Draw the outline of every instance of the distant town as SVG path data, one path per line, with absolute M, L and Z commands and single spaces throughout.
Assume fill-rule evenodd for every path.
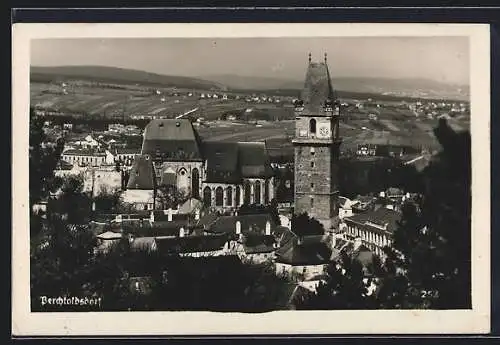
M 127 267 L 114 261 L 109 272 L 128 271 L 117 279 L 127 298 L 108 309 L 129 310 L 249 310 L 302 309 L 325 286 L 332 283 L 332 269 L 349 260 L 359 263 L 364 286 L 363 299 L 375 298 L 381 289 L 382 275 L 375 268 L 387 259 L 402 219 L 405 204 L 420 205 L 424 193 L 417 180 L 442 149 L 434 130 L 443 120 L 457 133 L 470 130 L 470 103 L 465 101 L 402 97 L 392 94 L 341 94 L 332 83 L 326 55 L 324 60 L 304 62 L 304 90 L 244 91 L 240 90 L 169 87 L 87 80 L 69 76 L 37 75 L 31 82 L 32 123 L 38 123 L 46 145 L 62 145 L 49 180 L 59 182 L 59 188 L 49 188 L 32 202 L 34 223 L 41 228 L 32 232 L 32 258 L 38 262 L 51 247 L 55 237 L 45 235 L 54 214 L 63 214 L 71 231 L 87 231 L 92 245 L 83 268 L 97 262 L 104 268 L 116 251 L 125 251 Z M 221 289 L 217 292 L 184 292 L 189 303 L 164 299 L 158 306 L 149 297 L 176 282 L 181 282 L 177 291 L 200 284 L 199 289 Z M 206 280 L 185 277 L 169 265 L 167 256 L 189 261 L 193 272 L 210 275 L 214 267 L 227 267 Z M 138 253 L 149 253 L 163 263 L 159 267 L 142 257 L 131 263 Z M 200 297 L 221 301 L 224 293 L 231 302 L 215 307 Z M 99 288 L 86 276 L 93 287 L 75 291 L 91 291 L 100 296 Z M 54 293 L 42 284 L 35 287 L 40 294 Z M 36 298 L 32 296 L 32 309 L 44 310 Z M 68 180 L 81 185 L 76 191 L 68 187 Z M 75 203 L 75 194 L 82 195 L 82 204 Z M 43 271 L 33 273 L 43 282 Z M 99 281 L 109 273 L 96 273 Z M 102 295 L 104 305 L 112 297 Z M 246 298 L 253 301 L 248 305 L 241 301 Z M 233 286 L 238 278 L 243 286 Z M 340 303 L 336 308 L 351 308 Z M 196 305 L 193 295 L 201 299 Z

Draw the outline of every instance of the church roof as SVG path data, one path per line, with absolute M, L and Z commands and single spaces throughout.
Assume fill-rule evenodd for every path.
M 324 103 L 328 100 L 335 100 L 336 98 L 332 85 L 327 63 L 325 62 L 310 62 L 306 74 L 304 86 L 301 95 L 301 99 L 304 103 L 304 107 L 303 114 L 315 114 L 320 115 L 324 113 Z
M 222 182 L 226 183 L 237 182 L 242 178 L 238 166 L 238 147 L 235 143 L 223 142 L 207 142 L 209 141 L 203 143 L 203 151 L 205 158 L 207 161 L 207 167 L 206 174 L 207 172 L 206 182 Z
M 238 159 L 241 170 L 242 177 L 246 178 L 263 177 L 271 177 L 273 173 L 267 152 L 265 142 L 238 142 Z
M 152 120 L 146 127 L 144 133 L 144 138 L 142 148 L 142 154 L 149 154 L 156 159 L 162 159 L 188 161 L 200 161 L 202 158 L 200 148 L 200 140 L 190 120 L 186 119 L 162 119 L 160 120 Z
M 151 190 L 156 187 L 154 170 L 153 166 L 152 161 L 149 155 L 141 155 L 135 157 L 132 167 L 130 171 L 130 176 L 127 185 L 127 189 L 132 189 Z
M 224 142 L 214 142 L 206 141 L 202 143 L 204 157 L 207 161 L 207 175 L 206 182 L 211 182 L 234 183 L 241 181 L 242 178 L 262 178 L 271 177 L 273 172 L 270 163 L 265 144 L 264 142 L 240 142 L 236 143 Z

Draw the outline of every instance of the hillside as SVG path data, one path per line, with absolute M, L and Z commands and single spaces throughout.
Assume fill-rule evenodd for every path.
M 383 94 L 404 97 L 412 97 L 456 99 L 467 100 L 469 96 L 469 86 L 447 84 L 432 80 L 415 78 L 415 79 L 366 78 L 352 77 L 331 77 L 335 88 L 340 91 L 361 93 L 378 94 Z M 204 79 L 209 80 L 223 84 L 232 89 L 245 90 L 300 90 L 303 86 L 303 81 L 297 80 L 268 77 L 261 77 L 230 75 L 215 75 L 203 76 Z
M 179 87 L 177 88 L 212 90 L 225 90 L 225 86 L 219 83 L 190 77 L 172 76 L 163 75 L 136 70 L 103 66 L 70 66 L 46 67 L 32 66 L 30 70 L 31 81 L 46 82 L 61 81 L 75 79 L 99 82 L 129 84 L 140 84 L 144 86 Z

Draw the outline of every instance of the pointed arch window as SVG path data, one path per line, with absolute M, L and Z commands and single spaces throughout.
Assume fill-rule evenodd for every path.
M 309 130 L 311 134 L 316 134 L 316 121 L 315 119 L 311 119 L 309 123 Z
M 215 202 L 216 206 L 223 206 L 223 198 L 224 200 L 223 192 L 223 188 L 219 186 L 219 187 L 216 188 L 215 195 Z

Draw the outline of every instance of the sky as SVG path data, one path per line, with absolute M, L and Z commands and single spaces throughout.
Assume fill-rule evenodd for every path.
M 469 46 L 468 37 L 349 37 L 293 38 L 280 38 L 112 38 L 34 39 L 31 45 L 31 66 L 38 66 L 99 65 L 135 69 L 159 74 L 198 77 L 229 74 L 244 76 L 269 77 L 294 80 L 303 80 L 309 52 L 313 61 L 322 61 L 326 52 L 332 77 L 423 78 L 448 83 L 469 85 Z

